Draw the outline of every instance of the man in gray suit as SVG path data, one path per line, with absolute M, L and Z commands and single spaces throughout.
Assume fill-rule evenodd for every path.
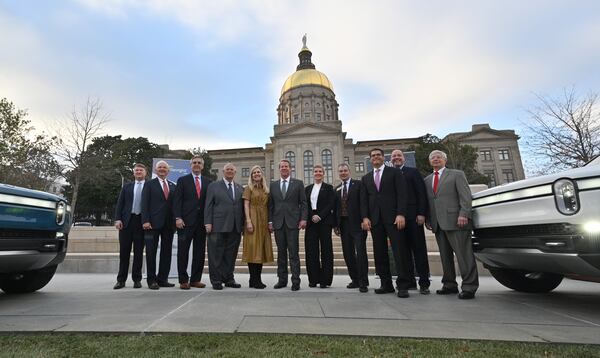
M 204 214 L 204 222 L 208 238 L 209 275 L 213 289 L 221 291 L 224 287 L 239 288 L 242 286 L 234 280 L 234 269 L 244 223 L 243 202 L 242 198 L 243 186 L 233 182 L 236 172 L 234 164 L 228 163 L 223 167 L 223 179 L 213 182 L 208 186 Z
M 282 288 L 287 286 L 288 277 L 287 264 L 287 258 L 289 253 L 290 270 L 292 275 L 292 291 L 296 291 L 300 289 L 300 274 L 299 243 L 298 238 L 300 229 L 306 229 L 307 207 L 304 185 L 301 180 L 290 178 L 291 165 L 289 161 L 284 159 L 279 162 L 280 180 L 271 183 L 270 187 L 269 210 L 269 229 L 271 232 L 275 231 L 275 238 L 277 246 L 278 283 L 273 287 L 276 289 Z
M 475 293 L 479 285 L 477 268 L 472 248 L 470 219 L 471 215 L 471 193 L 464 171 L 446 168 L 447 156 L 443 151 L 435 150 L 429 154 L 429 160 L 434 172 L 425 178 L 426 189 L 429 202 L 429 216 L 425 225 L 435 233 L 443 269 L 442 288 L 435 293 L 443 295 L 458 293 L 458 288 L 454 263 L 454 254 L 456 255 L 462 279 L 461 292 L 457 297 L 461 299 L 471 299 L 475 297 Z

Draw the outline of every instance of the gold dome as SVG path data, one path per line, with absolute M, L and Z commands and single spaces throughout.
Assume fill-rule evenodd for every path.
M 332 84 L 325 74 L 321 72 L 314 69 L 302 69 L 295 72 L 286 79 L 282 88 L 281 93 L 282 94 L 291 89 L 297 87 L 305 85 L 318 85 L 329 89 L 333 92 L 333 88 Z

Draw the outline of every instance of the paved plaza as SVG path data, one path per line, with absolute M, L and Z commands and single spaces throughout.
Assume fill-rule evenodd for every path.
M 246 288 L 215 291 L 209 288 L 183 291 L 176 287 L 151 291 L 145 286 L 141 289 L 133 289 L 130 280 L 127 288 L 116 291 L 112 289 L 115 277 L 111 274 L 58 274 L 46 288 L 31 295 L 7 295 L 0 292 L 0 332 L 127 332 L 131 333 L 192 332 L 215 332 L 226 333 L 249 332 L 446 338 L 600 344 L 600 284 L 566 280 L 554 292 L 547 294 L 525 294 L 506 289 L 490 277 L 481 277 L 481 287 L 475 300 L 460 301 L 456 296 L 422 295 L 413 290 L 409 299 L 401 299 L 392 294 L 376 295 L 372 290 L 380 283 L 371 276 L 371 290 L 365 294 L 344 288 L 349 280 L 344 276 L 335 276 L 332 288 L 308 288 L 305 275 L 299 292 L 291 292 L 289 288 L 274 291 L 275 275 L 264 275 L 263 279 L 270 287 L 263 290 Z M 247 286 L 248 275 L 238 274 L 237 281 Z M 438 277 L 433 277 L 432 292 L 440 286 Z

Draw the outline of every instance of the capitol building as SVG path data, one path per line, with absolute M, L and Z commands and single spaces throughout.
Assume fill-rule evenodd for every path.
M 208 150 L 209 155 L 213 159 L 212 168 L 213 173 L 219 176 L 224 165 L 230 161 L 237 166 L 236 181 L 245 184 L 248 179 L 251 166 L 262 165 L 268 180 L 275 180 L 279 178 L 278 163 L 281 159 L 288 159 L 292 165 L 292 177 L 300 179 L 307 185 L 313 182 L 312 176 L 313 166 L 317 164 L 323 165 L 325 169 L 324 181 L 334 184 L 338 182 L 337 173 L 337 165 L 344 162 L 350 164 L 353 178 L 359 178 L 367 172 L 369 150 L 375 147 L 382 148 L 387 156 L 394 149 L 406 150 L 417 142 L 418 138 L 379 139 L 355 142 L 343 131 L 342 122 L 338 115 L 338 104 L 332 83 L 325 74 L 317 70 L 312 61 L 312 53 L 304 44 L 298 55 L 299 63 L 295 71 L 283 83 L 277 109 L 277 122 L 274 126 L 274 133 L 264 147 L 257 147 Z M 469 132 L 449 133 L 445 138 L 453 138 L 463 144 L 471 145 L 478 148 L 479 156 L 477 163 L 479 172 L 489 177 L 492 186 L 525 178 L 518 143 L 518 137 L 513 130 L 494 130 L 487 124 L 474 124 Z

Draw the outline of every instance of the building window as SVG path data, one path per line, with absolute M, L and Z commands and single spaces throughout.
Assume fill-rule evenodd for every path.
M 306 113 L 304 114 L 305 120 L 309 120 L 310 118 L 310 113 Z
M 500 149 L 498 152 L 499 160 L 509 160 L 509 150 L 507 149 Z
M 306 150 L 303 155 L 304 175 L 304 179 L 303 179 L 305 184 L 308 184 L 312 182 L 312 179 L 314 160 L 313 152 L 309 150 Z
M 321 121 L 321 113 L 316 113 L 316 117 L 317 121 Z
M 274 180 L 274 160 L 270 160 L 270 180 Z
M 512 170 L 503 170 L 502 172 L 504 183 L 509 183 L 514 181 L 514 175 Z
M 364 172 L 365 168 L 364 170 L 364 163 L 362 162 L 355 162 L 355 172 Z
M 298 122 L 299 120 L 299 114 L 294 114 L 293 119 L 294 117 L 294 122 Z
M 344 159 L 344 163 L 349 164 L 350 162 L 349 157 L 345 156 Z
M 484 173 L 484 175 L 488 177 L 489 182 L 488 184 L 490 188 L 493 187 L 494 187 L 498 184 L 496 182 L 494 170 L 485 170 Z
M 247 167 L 243 168 L 242 169 L 242 177 L 246 178 L 249 177 L 249 168 Z
M 322 152 L 322 164 L 325 170 L 325 176 L 324 181 L 328 183 L 332 183 L 333 181 L 333 177 L 332 152 L 328 149 L 324 149 Z
M 288 151 L 285 155 L 285 159 L 287 159 L 291 164 L 291 172 L 290 176 L 293 178 L 296 178 L 296 174 L 295 170 L 296 164 L 296 160 L 295 153 L 291 151 Z
M 328 113 L 326 116 L 326 120 L 328 121 L 332 118 L 331 117 Z
M 481 157 L 483 161 L 491 161 L 492 159 L 492 154 L 491 150 L 484 150 L 480 152 L 480 157 Z

